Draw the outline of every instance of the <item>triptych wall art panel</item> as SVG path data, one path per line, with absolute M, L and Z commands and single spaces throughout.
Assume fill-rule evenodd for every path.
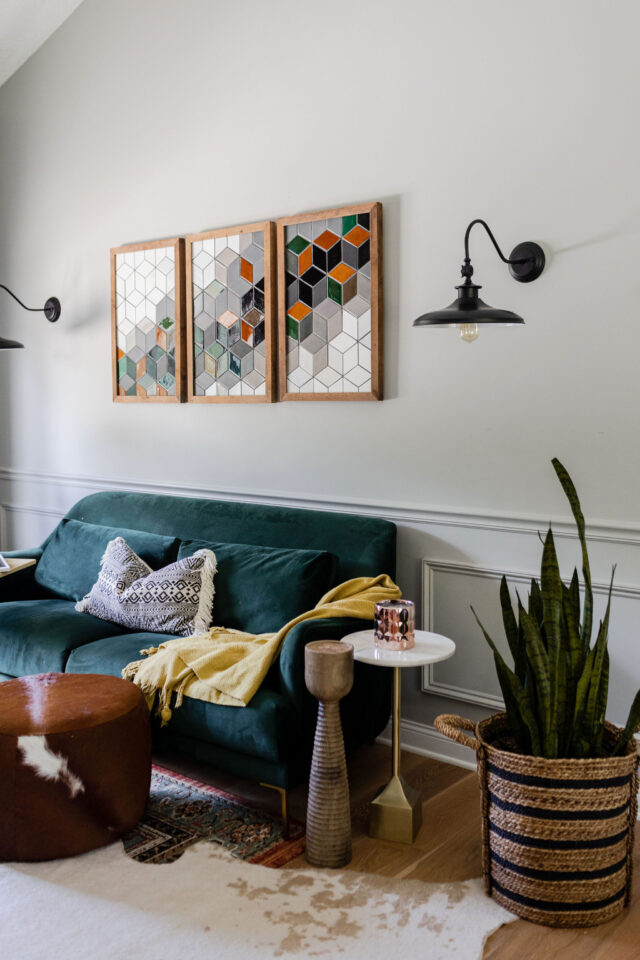
M 113 396 L 115 401 L 268 402 L 279 400 L 378 400 L 382 398 L 382 286 L 381 203 L 372 203 L 279 219 L 277 225 L 277 272 L 276 267 L 276 225 L 270 221 L 218 229 L 178 238 L 122 246 L 111 250 L 113 370 Z
M 184 239 L 173 239 L 128 245 L 111 250 L 113 372 L 113 397 L 115 401 L 149 401 L 180 402 L 184 397 Z
M 187 305 L 187 375 L 189 400 L 200 402 L 268 402 L 275 399 L 274 295 L 275 249 L 275 225 L 269 221 L 191 235 L 186 238 L 187 288 L 190 292 Z
M 381 269 L 381 204 L 373 203 L 278 220 L 279 346 L 280 399 L 320 399 L 350 400 L 381 399 L 382 376 Z

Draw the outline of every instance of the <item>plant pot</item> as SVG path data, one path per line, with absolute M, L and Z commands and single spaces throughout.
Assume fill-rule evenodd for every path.
M 451 739 L 476 750 L 482 815 L 483 872 L 487 893 L 508 910 L 528 920 L 554 927 L 585 927 L 600 924 L 617 916 L 630 901 L 634 831 L 637 813 L 638 773 L 638 746 L 633 737 L 624 756 L 593 759 L 547 759 L 514 753 L 504 712 L 476 723 L 456 716 L 442 715 L 435 719 L 435 728 Z M 621 731 L 607 723 L 604 744 L 611 746 Z M 475 737 L 463 731 L 475 731 Z

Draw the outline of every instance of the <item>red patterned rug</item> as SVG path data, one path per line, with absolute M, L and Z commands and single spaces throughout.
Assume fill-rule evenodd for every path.
M 204 840 L 219 844 L 237 858 L 271 867 L 280 867 L 304 851 L 305 841 L 304 825 L 297 821 L 290 821 L 290 839 L 284 839 L 281 819 L 237 797 L 208 785 L 154 765 L 148 806 L 143 820 L 123 840 L 124 852 L 139 862 L 161 864 L 170 863 L 178 859 L 187 847 Z

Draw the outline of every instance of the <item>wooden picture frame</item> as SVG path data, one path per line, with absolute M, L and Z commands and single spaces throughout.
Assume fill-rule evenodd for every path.
M 189 403 L 243 403 L 272 402 L 277 399 L 275 372 L 275 223 L 270 220 L 187 235 L 185 248 L 187 297 L 187 390 Z
M 184 280 L 184 241 L 181 237 L 118 246 L 110 250 L 113 401 L 118 402 L 182 402 L 185 397 L 186 374 L 184 352 L 185 285 Z
M 279 219 L 277 223 L 278 285 L 279 395 L 281 400 L 382 400 L 383 391 L 382 203 L 372 202 Z

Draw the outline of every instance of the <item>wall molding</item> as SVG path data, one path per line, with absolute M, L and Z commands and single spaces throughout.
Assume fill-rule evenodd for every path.
M 424 629 L 434 632 L 435 614 L 435 576 L 439 573 L 474 577 L 484 580 L 499 582 L 505 575 L 510 584 L 518 584 L 528 588 L 532 578 L 539 579 L 539 570 L 534 573 L 522 571 L 491 568 L 476 565 L 424 559 L 422 563 L 422 605 Z M 441 682 L 437 678 L 439 662 L 423 666 L 421 689 L 423 693 L 430 693 L 460 702 L 467 702 L 498 711 L 504 710 L 504 703 L 501 697 L 486 692 Z M 636 586 L 614 584 L 611 596 L 640 600 L 640 587 Z M 594 595 L 608 596 L 609 583 L 593 581 L 592 586 Z
M 71 475 L 21 470 L 0 466 L 0 483 L 19 484 L 41 484 L 60 489 L 74 489 L 86 492 L 122 490 L 133 492 L 187 496 L 272 504 L 310 509 L 329 510 L 373 516 L 400 522 L 468 528 L 517 534 L 536 534 L 552 523 L 555 536 L 576 540 L 577 536 L 572 520 L 565 517 L 547 517 L 529 514 L 511 514 L 495 512 L 453 511 L 435 506 L 426 507 L 389 501 L 296 494 L 273 491 L 259 492 L 244 489 L 194 485 L 187 484 L 83 475 Z M 640 545 L 640 526 L 629 523 L 589 519 L 588 540 L 619 544 Z M 39 506 L 18 505 L 9 500 L 1 504 L 7 509 L 59 517 L 64 515 L 63 511 L 45 510 Z

